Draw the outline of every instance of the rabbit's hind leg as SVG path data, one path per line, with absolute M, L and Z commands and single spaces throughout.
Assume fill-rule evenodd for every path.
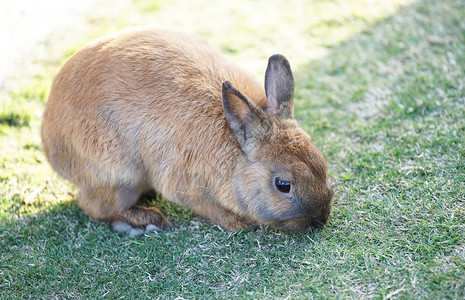
M 171 229 L 171 225 L 165 217 L 157 208 L 151 207 L 144 207 L 135 205 L 119 213 L 111 223 L 115 231 L 121 232 L 125 232 L 132 236 L 136 236 L 145 233 L 153 232 L 154 231 L 167 230 Z
M 83 211 L 92 218 L 104 222 L 110 223 L 115 231 L 128 233 L 131 236 L 135 236 L 152 231 L 170 229 L 171 225 L 161 212 L 158 209 L 150 207 L 141 207 L 136 204 L 142 192 L 142 188 L 136 188 L 128 186 L 101 186 L 97 188 L 95 187 L 82 189 L 77 202 Z

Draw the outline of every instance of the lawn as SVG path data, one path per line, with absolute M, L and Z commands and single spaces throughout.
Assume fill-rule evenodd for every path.
M 134 0 L 105 14 L 96 12 L 88 17 L 87 28 L 64 45 L 55 38 L 47 44 L 48 59 L 39 59 L 24 78 L 1 92 L 0 107 L 0 293 L 4 298 L 248 298 L 252 299 L 271 298 L 396 298 L 463 299 L 465 295 L 465 2 L 461 0 L 407 0 L 283 1 L 272 4 L 268 1 L 154 1 Z M 53 77 L 67 57 L 92 38 L 135 25 L 149 25 L 197 33 L 262 80 L 268 56 L 282 52 L 289 60 L 296 77 L 295 118 L 312 137 L 327 159 L 331 182 L 335 191 L 333 211 L 326 228 L 305 233 L 291 233 L 272 228 L 235 232 L 228 232 L 149 193 L 142 201 L 161 208 L 175 226 L 175 230 L 133 238 L 115 233 L 106 225 L 90 220 L 76 206 L 77 189 L 53 173 L 42 152 L 39 131 L 41 115 Z

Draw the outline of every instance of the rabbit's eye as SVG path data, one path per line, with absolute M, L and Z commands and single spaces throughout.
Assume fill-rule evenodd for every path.
M 275 179 L 275 185 L 278 190 L 283 193 L 289 193 L 290 191 L 291 186 L 290 182 L 283 180 L 278 177 L 276 178 Z

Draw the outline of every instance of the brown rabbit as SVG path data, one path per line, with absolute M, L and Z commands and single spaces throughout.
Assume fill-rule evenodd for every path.
M 270 57 L 265 76 L 265 89 L 250 75 L 240 69 L 198 37 L 174 32 L 152 29 L 136 29 L 103 38 L 87 45 L 69 59 L 55 78 L 44 114 L 41 134 L 45 153 L 52 167 L 62 176 L 77 185 L 80 191 L 77 202 L 86 214 L 95 219 L 112 224 L 115 230 L 135 235 L 154 230 L 171 228 L 170 223 L 157 208 L 136 206 L 142 192 L 153 189 L 172 202 L 191 208 L 195 213 L 229 230 L 234 230 L 261 225 L 272 225 L 291 230 L 304 230 L 325 225 L 331 209 L 333 192 L 328 184 L 326 163 L 323 156 L 293 118 L 294 79 L 288 61 L 281 54 Z

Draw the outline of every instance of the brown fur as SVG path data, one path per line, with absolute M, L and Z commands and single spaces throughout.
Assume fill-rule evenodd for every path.
M 87 45 L 70 58 L 55 78 L 43 117 L 42 136 L 44 151 L 53 168 L 62 176 L 77 185 L 80 190 L 78 204 L 91 218 L 111 223 L 119 221 L 141 228 L 153 223 L 161 228 L 169 228 L 170 224 L 158 209 L 135 206 L 142 192 L 152 188 L 169 200 L 191 208 L 196 213 L 232 231 L 266 223 L 294 230 L 304 230 L 311 226 L 319 227 L 326 222 L 331 206 L 332 193 L 327 183 L 326 162 L 307 134 L 300 129 L 292 118 L 292 99 L 294 84 L 288 61 L 282 56 L 271 57 L 266 74 L 266 91 L 253 77 L 241 70 L 199 38 L 195 36 L 153 29 L 137 29 L 106 37 Z M 287 178 L 292 184 L 292 193 L 283 196 L 274 185 L 274 176 Z

